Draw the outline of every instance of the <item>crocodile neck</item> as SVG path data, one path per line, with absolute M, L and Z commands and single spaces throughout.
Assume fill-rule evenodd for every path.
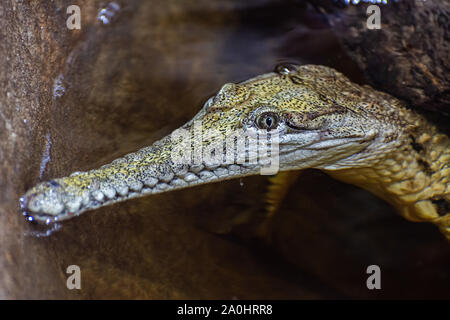
M 396 142 L 396 148 L 391 152 L 386 153 L 361 167 L 346 168 L 337 170 L 323 170 L 329 175 L 341 181 L 358 186 L 367 190 L 394 206 L 402 216 L 411 221 L 431 221 L 437 224 L 447 235 L 450 230 L 449 206 L 450 202 L 449 178 L 450 174 L 449 162 L 450 158 L 450 143 L 447 136 L 438 132 L 435 127 L 426 122 L 418 115 L 416 125 L 400 134 Z M 415 113 L 411 113 L 411 117 L 415 117 Z

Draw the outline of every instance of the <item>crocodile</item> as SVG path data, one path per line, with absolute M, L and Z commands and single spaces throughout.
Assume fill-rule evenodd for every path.
M 39 183 L 24 194 L 19 201 L 27 220 L 50 223 L 71 218 L 89 210 L 132 198 L 262 173 L 262 169 L 276 161 L 280 179 L 292 180 L 300 169 L 313 168 L 321 170 L 335 179 L 361 187 L 390 203 L 405 218 L 412 221 L 432 222 L 450 241 L 449 182 L 450 143 L 448 137 L 424 117 L 405 105 L 402 101 L 367 85 L 358 85 L 339 72 L 326 66 L 312 65 L 280 64 L 273 71 L 239 83 L 227 83 L 212 97 L 208 99 L 197 115 L 179 129 L 151 145 L 117 159 L 99 168 Z M 203 159 L 203 155 L 221 154 L 223 144 L 213 142 L 237 139 L 236 132 L 247 137 L 245 149 L 235 147 L 226 149 L 232 156 L 232 161 L 220 161 L 216 163 Z M 265 158 L 250 150 L 264 133 L 268 146 L 276 141 L 277 149 L 267 153 Z M 176 161 L 174 154 L 181 156 L 186 161 Z

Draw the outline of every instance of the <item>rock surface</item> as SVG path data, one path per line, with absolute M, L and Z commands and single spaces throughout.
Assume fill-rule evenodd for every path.
M 410 106 L 419 110 L 435 112 L 450 118 L 450 79 L 448 75 L 450 71 L 450 1 L 426 1 L 418 0 L 404 1 L 400 0 L 390 1 L 388 5 L 377 5 L 380 9 L 380 29 L 368 29 L 367 24 L 368 18 L 374 14 L 372 10 L 368 15 L 367 10 L 370 4 L 351 5 L 345 5 L 343 0 L 334 1 L 320 0 L 311 2 L 323 11 L 333 31 L 343 45 L 346 51 L 356 62 L 365 75 L 370 84 L 381 90 L 389 93 L 408 102 Z

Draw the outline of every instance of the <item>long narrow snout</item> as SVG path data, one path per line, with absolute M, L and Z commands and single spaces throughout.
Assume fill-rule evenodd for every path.
M 205 152 L 199 152 L 202 156 L 198 158 L 198 151 L 191 148 L 195 143 L 185 139 L 190 137 L 189 133 L 181 135 L 184 139 L 180 139 L 179 130 L 175 132 L 150 146 L 129 154 L 97 169 L 85 172 L 76 172 L 69 176 L 40 183 L 26 192 L 20 200 L 21 206 L 24 213 L 29 221 L 35 221 L 49 224 L 56 221 L 66 220 L 87 211 L 132 198 L 174 190 L 217 181 L 258 174 L 261 167 L 258 163 L 245 157 L 250 151 L 233 148 L 226 150 L 232 153 L 231 162 L 229 157 L 215 157 L 216 162 L 205 156 Z M 224 149 L 221 141 L 215 148 L 206 148 L 203 140 L 199 144 L 210 154 L 212 149 L 217 154 Z M 185 132 L 189 132 L 189 124 L 182 127 Z M 243 144 L 251 149 L 252 143 L 248 144 Z M 206 134 L 209 140 L 212 134 Z M 193 140 L 198 143 L 198 136 Z M 240 158 L 245 161 L 235 161 Z

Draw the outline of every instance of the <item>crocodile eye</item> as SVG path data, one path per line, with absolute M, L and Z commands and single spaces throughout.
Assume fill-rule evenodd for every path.
M 256 121 L 256 125 L 261 129 L 267 129 L 268 131 L 273 129 L 277 127 L 279 122 L 279 117 L 276 113 L 272 112 L 265 112 L 263 113 L 257 117 Z

